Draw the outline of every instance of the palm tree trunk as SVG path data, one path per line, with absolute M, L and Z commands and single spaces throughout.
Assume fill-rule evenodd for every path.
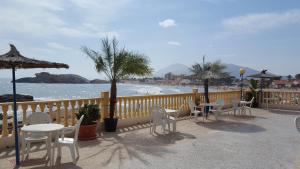
M 113 118 L 114 117 L 115 107 L 116 102 L 117 90 L 116 81 L 114 78 L 111 82 L 111 87 L 110 94 L 111 92 L 110 101 L 110 118 Z
M 207 103 L 211 102 L 209 100 L 209 80 L 207 79 L 205 79 L 204 84 L 204 92 L 206 104 Z
M 206 103 L 210 103 L 209 98 L 209 81 L 210 80 L 206 79 L 204 81 L 204 91 L 205 101 Z M 209 108 L 210 107 L 206 106 L 204 112 L 205 112 L 206 120 L 208 118 Z

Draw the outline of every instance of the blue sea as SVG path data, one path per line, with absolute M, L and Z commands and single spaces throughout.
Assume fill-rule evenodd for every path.
M 72 99 L 85 98 L 98 97 L 102 91 L 110 91 L 110 84 L 55 84 L 33 83 L 17 83 L 16 87 L 18 94 L 23 94 L 32 95 L 35 101 L 36 100 L 63 99 Z M 135 84 L 128 84 L 118 83 L 117 88 L 118 96 L 146 95 L 162 94 L 177 93 L 187 92 L 191 92 L 194 87 L 188 86 L 173 86 L 157 85 Z M 10 79 L 0 79 L 0 95 L 5 94 L 12 94 L 12 84 Z M 198 86 L 199 92 L 203 91 L 203 88 Z M 214 90 L 213 88 L 210 90 Z

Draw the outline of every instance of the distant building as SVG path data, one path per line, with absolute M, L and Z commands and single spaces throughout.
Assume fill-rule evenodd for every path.
M 291 88 L 293 83 L 292 81 L 284 80 L 274 80 L 272 83 L 272 87 L 275 88 L 279 88 L 277 89 L 284 88 Z
M 175 79 L 175 75 L 170 72 L 168 73 L 166 73 L 164 77 L 165 77 L 166 80 L 174 80 Z

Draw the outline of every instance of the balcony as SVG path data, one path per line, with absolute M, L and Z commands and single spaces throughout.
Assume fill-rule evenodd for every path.
M 150 106 L 159 106 L 171 109 L 178 109 L 181 105 L 185 105 L 184 112 L 189 113 L 187 101 L 191 99 L 203 102 L 205 97 L 195 89 L 192 93 L 171 94 L 165 95 L 131 96 L 117 97 L 116 114 L 119 120 L 117 133 L 106 133 L 100 129 L 96 141 L 80 141 L 80 157 L 77 162 L 76 166 L 72 164 L 69 150 L 63 149 L 63 159 L 55 158 L 55 167 L 60 168 L 158 168 L 239 168 L 247 169 L 260 168 L 297 168 L 300 164 L 299 158 L 300 152 L 300 136 L 297 132 L 294 125 L 294 118 L 300 114 L 299 91 L 266 90 L 262 95 L 262 103 L 259 108 L 253 109 L 253 116 L 235 116 L 226 112 L 230 111 L 232 97 L 239 98 L 240 91 L 210 92 L 211 103 L 222 97 L 225 101 L 225 109 L 220 121 L 216 121 L 212 115 L 209 120 L 203 122 L 201 118 L 196 122 L 183 117 L 178 123 L 177 133 L 169 133 L 165 135 L 161 132 L 151 136 L 149 130 Z M 99 98 L 22 102 L 18 103 L 19 126 L 23 125 L 29 113 L 48 112 L 55 123 L 60 123 L 66 126 L 76 124 L 75 114 L 80 106 L 87 103 L 95 103 L 100 106 L 102 118 L 98 120 L 101 128 L 103 119 L 108 113 L 108 92 L 103 92 Z M 0 128 L 1 132 L 0 139 L 0 168 L 13 168 L 15 163 L 12 121 L 9 117 L 12 110 L 12 103 L 0 103 L 3 118 Z M 21 168 L 46 168 L 50 167 L 49 161 L 46 161 L 45 145 L 35 144 L 29 158 L 22 162 Z M 266 106 L 271 110 L 265 110 Z
M 117 133 L 99 133 L 99 137 L 93 141 L 80 141 L 80 156 L 75 167 L 72 163 L 68 148 L 63 149 L 63 158 L 55 158 L 55 167 L 60 168 L 120 168 L 124 169 L 143 168 L 209 168 L 236 168 L 251 169 L 255 168 L 262 169 L 278 168 L 293 169 L 299 167 L 300 163 L 299 159 L 300 153 L 300 135 L 296 130 L 294 124 L 294 118 L 300 114 L 300 112 L 294 111 L 273 110 L 253 109 L 254 117 L 244 116 L 236 116 L 223 114 L 220 121 L 215 121 L 212 117 L 204 123 L 200 117 L 198 122 L 187 119 L 183 119 L 178 122 L 178 129 L 177 133 L 164 134 L 159 132 L 153 136 L 149 132 L 149 126 L 147 123 L 123 128 L 120 128 Z M 48 168 L 50 163 L 45 160 L 46 151 L 44 145 L 37 144 L 31 148 L 33 152 L 27 160 L 19 168 Z M 13 168 L 15 160 L 13 148 L 1 149 L 0 158 L 1 168 Z

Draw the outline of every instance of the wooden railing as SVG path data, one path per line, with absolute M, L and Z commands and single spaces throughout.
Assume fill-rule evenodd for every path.
M 78 112 L 78 108 L 86 104 L 92 103 L 97 104 L 101 106 L 103 98 L 97 98 L 81 99 L 61 100 L 43 101 L 39 101 L 21 102 L 17 103 L 18 109 L 18 114 L 20 119 L 18 119 L 19 123 L 18 125 L 21 126 L 27 121 L 26 117 L 31 113 L 47 112 L 55 123 L 65 124 L 65 126 L 74 125 L 76 121 L 75 113 Z M 0 122 L 0 129 L 2 137 L 6 137 L 10 134 L 13 134 L 13 112 L 12 114 L 13 107 L 13 103 L 1 103 L 0 106 L 1 107 L 0 111 L 2 114 L 2 125 Z
M 78 99 L 61 100 L 41 101 L 21 102 L 17 103 L 18 107 L 18 114 L 21 115 L 19 121 L 19 127 L 26 123 L 26 117 L 31 113 L 47 112 L 52 117 L 53 122 L 63 124 L 66 126 L 73 125 L 75 124 L 76 120 L 75 114 L 77 113 L 79 108 L 85 104 L 93 103 L 98 104 L 101 110 L 101 119 L 98 120 L 102 122 L 105 117 L 108 117 L 109 99 L 109 92 L 102 92 L 98 98 Z M 134 119 L 142 117 L 150 117 L 150 108 L 154 106 L 160 106 L 165 108 L 174 109 L 179 109 L 180 105 L 184 105 L 184 110 L 188 110 L 188 100 L 192 99 L 193 100 L 197 99 L 201 102 L 204 102 L 204 97 L 203 93 L 198 93 L 198 90 L 194 90 L 190 93 L 170 94 L 155 95 L 137 96 L 129 96 L 117 97 L 116 111 L 115 116 L 121 120 L 128 119 Z M 2 137 L 6 137 L 13 134 L 13 119 L 12 112 L 13 108 L 12 103 L 0 103 L 0 111 L 3 115 L 2 124 L 0 122 L 0 129 Z M 226 105 L 230 105 L 231 98 L 235 97 L 239 98 L 239 91 L 226 91 L 224 92 L 210 92 L 210 96 L 211 102 L 215 101 L 219 98 L 223 98 Z
M 154 106 L 159 106 L 164 108 L 175 109 L 179 109 L 180 105 L 185 105 L 185 108 L 187 108 L 187 101 L 191 99 L 193 99 L 193 93 L 185 93 L 181 94 L 177 94 L 159 95 L 135 96 L 131 96 L 119 97 L 117 99 L 116 109 L 116 113 L 115 115 L 120 119 L 129 119 L 148 116 L 150 115 L 150 108 Z
M 262 103 L 261 107 L 275 108 L 282 109 L 287 109 L 300 110 L 300 91 L 298 90 L 272 90 L 268 89 L 270 90 L 264 90 L 262 94 Z

